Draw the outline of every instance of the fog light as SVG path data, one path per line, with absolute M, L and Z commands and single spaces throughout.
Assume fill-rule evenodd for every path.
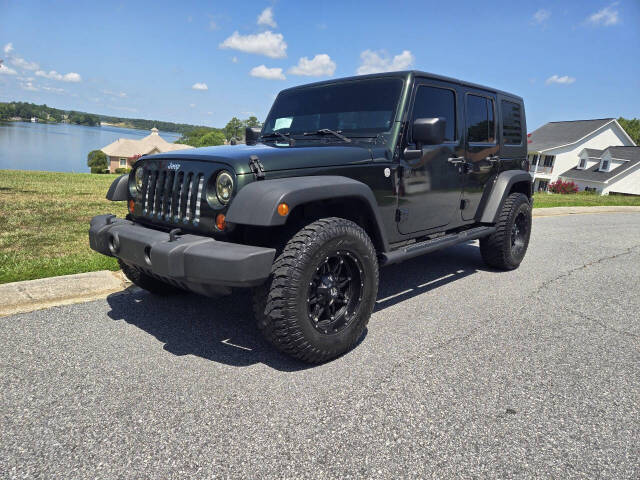
M 285 216 L 289 213 L 289 206 L 285 203 L 280 203 L 277 208 L 277 211 L 279 215 L 284 217 Z
M 221 231 L 225 229 L 226 227 L 226 218 L 224 214 L 218 214 L 216 217 L 216 227 Z
M 133 214 L 135 205 L 135 203 L 133 199 L 130 199 L 128 202 L 128 206 L 129 212 Z

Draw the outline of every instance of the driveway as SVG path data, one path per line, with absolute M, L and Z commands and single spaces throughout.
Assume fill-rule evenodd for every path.
M 5 478 L 399 478 L 478 478 L 639 478 L 640 466 L 640 213 L 536 218 L 529 252 L 520 269 L 508 273 L 485 269 L 476 244 L 463 245 L 383 269 L 377 308 L 357 349 L 328 364 L 312 367 L 282 357 L 263 342 L 252 322 L 248 296 L 242 292 L 220 300 L 187 295 L 161 299 L 133 289 L 95 302 L 58 307 L 0 319 L 0 477 Z

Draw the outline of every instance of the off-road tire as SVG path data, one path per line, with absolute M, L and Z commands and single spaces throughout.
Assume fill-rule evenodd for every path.
M 532 211 L 531 204 L 527 196 L 521 193 L 512 193 L 507 198 L 500 213 L 496 224 L 497 230 L 493 234 L 480 239 L 480 249 L 483 260 L 489 267 L 505 270 L 512 270 L 517 268 L 525 256 L 529 241 L 532 223 Z M 513 227 L 517 220 L 521 226 L 517 228 Z M 525 231 L 521 234 L 523 226 Z
M 139 287 L 150 292 L 150 293 L 163 296 L 177 293 L 182 291 L 180 289 L 153 277 L 133 265 L 128 264 L 119 259 L 118 260 L 121 269 L 127 278 L 133 283 Z
M 253 311 L 259 328 L 267 340 L 283 353 L 309 363 L 321 363 L 334 358 L 350 350 L 362 336 L 374 307 L 378 288 L 378 265 L 375 248 L 366 232 L 355 223 L 345 219 L 332 217 L 317 220 L 298 231 L 277 255 L 270 278 L 261 286 L 252 290 Z M 358 268 L 360 300 L 341 330 L 336 333 L 319 331 L 309 314 L 309 300 L 311 280 L 318 274 L 319 265 L 333 255 L 346 255 Z

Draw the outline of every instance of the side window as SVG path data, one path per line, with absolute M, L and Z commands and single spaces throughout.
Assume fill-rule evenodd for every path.
M 520 105 L 516 103 L 504 100 L 502 100 L 501 105 L 503 124 L 502 130 L 503 134 L 503 143 L 507 145 L 520 145 L 522 142 L 522 134 L 521 111 Z
M 446 119 L 445 141 L 454 141 L 456 129 L 456 114 L 455 95 L 454 91 L 442 88 L 427 86 L 419 86 L 415 98 L 412 122 L 418 118 L 429 118 L 442 117 Z
M 495 143 L 495 131 L 494 108 L 493 100 L 485 97 L 469 94 L 467 97 L 467 106 L 466 110 L 467 122 L 467 130 L 468 142 L 473 143 Z

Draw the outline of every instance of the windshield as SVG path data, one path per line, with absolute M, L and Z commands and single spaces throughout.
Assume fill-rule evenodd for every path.
M 262 134 L 267 135 L 276 132 L 294 135 L 317 131 L 321 129 L 329 129 L 354 135 L 375 134 L 390 130 L 404 81 L 399 78 L 378 78 L 376 79 L 358 80 L 327 85 L 289 90 L 279 94 L 265 122 Z

